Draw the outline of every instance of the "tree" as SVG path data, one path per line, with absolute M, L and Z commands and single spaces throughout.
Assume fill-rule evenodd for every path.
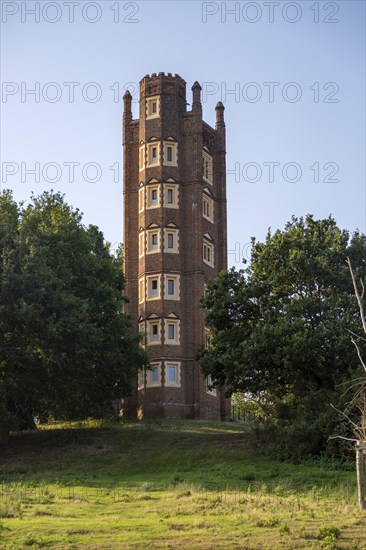
M 59 193 L 44 193 L 38 198 L 33 197 L 30 205 L 24 210 L 14 202 L 10 193 L 6 192 L 1 196 L 0 209 L 0 258 L 1 262 L 0 327 L 2 337 L 0 355 L 0 396 L 8 416 L 27 423 L 34 415 L 66 417 L 102 414 L 112 401 L 129 392 L 131 380 L 140 368 L 147 363 L 147 357 L 139 345 L 139 338 L 132 333 L 131 320 L 122 312 L 125 301 L 121 254 L 116 257 L 112 256 L 101 232 L 95 226 L 83 227 L 81 213 L 71 208 Z
M 357 366 L 348 334 L 348 329 L 357 326 L 352 287 L 345 262 L 346 257 L 350 255 L 360 277 L 366 274 L 366 237 L 357 232 L 352 236 L 346 231 L 338 228 L 334 219 L 315 220 L 309 214 L 305 219 L 293 217 L 283 231 L 268 232 L 265 242 L 261 243 L 252 240 L 252 254 L 250 266 L 243 270 L 222 272 L 209 284 L 201 305 L 207 309 L 207 325 L 211 332 L 212 348 L 198 351 L 204 375 L 211 374 L 215 385 L 228 387 L 229 391 L 238 391 L 265 394 L 277 405 L 277 413 L 282 419 L 290 422 L 297 416 L 310 423 L 321 414 L 340 384 Z
M 18 205 L 12 199 L 10 192 L 4 192 L 0 197 L 0 276 L 1 284 L 0 288 L 1 294 L 0 319 L 0 325 L 1 329 L 0 334 L 1 339 L 0 342 L 0 407 L 0 446 L 7 443 L 9 428 L 7 414 L 5 385 L 5 352 L 10 354 L 15 351 L 8 346 L 10 345 L 5 345 L 5 322 L 6 308 L 5 301 L 7 297 L 3 290 L 3 282 L 7 273 L 11 271 L 9 265 L 16 260 L 14 252 L 18 226 L 18 222 L 20 214 Z

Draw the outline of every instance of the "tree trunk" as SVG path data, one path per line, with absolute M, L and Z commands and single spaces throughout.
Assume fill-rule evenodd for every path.
M 365 484 L 364 461 L 364 452 L 363 450 L 364 446 L 362 441 L 357 441 L 356 448 L 356 468 L 357 478 L 358 498 L 358 502 L 360 510 L 366 510 L 365 499 Z

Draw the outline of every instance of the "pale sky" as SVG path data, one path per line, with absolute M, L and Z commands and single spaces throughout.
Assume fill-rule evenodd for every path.
M 67 201 L 84 212 L 84 223 L 97 225 L 112 244 L 122 241 L 122 158 L 121 135 L 122 97 L 127 86 L 137 100 L 138 84 L 145 74 L 162 71 L 180 74 L 187 82 L 187 101 L 191 104 L 191 86 L 196 79 L 202 84 L 204 119 L 214 126 L 216 101 L 224 102 L 227 134 L 227 168 L 229 265 L 241 266 L 241 256 L 247 254 L 250 238 L 263 239 L 269 227 L 282 228 L 291 217 L 311 213 L 318 218 L 332 214 L 343 229 L 366 231 L 365 196 L 365 1 L 231 2 L 170 1 L 97 1 L 14 2 L 2 0 L 1 47 L 1 138 L 2 188 L 12 188 L 17 200 L 29 199 L 30 194 L 52 189 L 65 193 Z M 138 118 L 137 103 L 133 115 Z

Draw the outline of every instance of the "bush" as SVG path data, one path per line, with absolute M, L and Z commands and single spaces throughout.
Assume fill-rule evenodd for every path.
M 350 457 L 348 446 L 333 440 L 329 440 L 329 436 L 342 430 L 339 424 L 337 414 L 330 407 L 311 416 L 305 412 L 305 408 L 294 410 L 290 421 L 289 406 L 285 403 L 286 415 L 281 407 L 281 415 L 278 415 L 276 420 L 261 426 L 257 426 L 254 430 L 265 445 L 267 454 L 272 458 L 279 460 L 287 460 L 297 463 L 310 460 L 316 457 L 321 457 L 326 460 L 331 460 L 335 470 L 337 465 L 338 469 L 346 469 L 350 468 L 347 462 Z M 344 468 L 340 465 L 345 464 Z

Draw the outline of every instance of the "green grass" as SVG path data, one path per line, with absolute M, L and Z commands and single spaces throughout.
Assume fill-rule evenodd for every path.
M 0 548 L 10 548 L 214 548 L 289 548 L 366 549 L 366 516 L 357 510 L 354 472 L 330 469 L 319 466 L 295 465 L 272 461 L 260 454 L 259 444 L 250 428 L 239 424 L 189 421 L 162 421 L 114 424 L 101 421 L 42 425 L 38 431 L 12 435 L 10 445 L 0 458 L 0 479 L 3 488 L 0 504 Z

